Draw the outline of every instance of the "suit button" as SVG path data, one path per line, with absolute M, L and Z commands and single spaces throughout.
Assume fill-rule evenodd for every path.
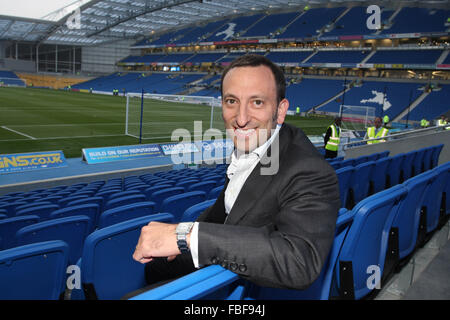
M 237 263 L 233 262 L 231 263 L 230 264 L 230 269 L 231 271 L 235 271 L 239 268 L 238 267 Z
M 244 272 L 247 270 L 247 266 L 245 264 L 241 264 L 240 266 L 239 264 L 239 271 Z
M 218 264 L 219 263 L 219 259 L 216 257 L 212 257 L 211 260 L 212 264 Z

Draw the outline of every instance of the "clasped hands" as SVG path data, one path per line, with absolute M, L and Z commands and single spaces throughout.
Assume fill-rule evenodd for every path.
M 167 257 L 168 261 L 172 261 L 177 255 L 181 253 L 178 248 L 175 231 L 178 224 L 170 224 L 158 222 L 150 222 L 148 225 L 143 227 L 132 259 L 144 264 L 150 262 L 153 258 L 160 257 Z M 190 233 L 187 237 L 188 247 L 190 243 Z

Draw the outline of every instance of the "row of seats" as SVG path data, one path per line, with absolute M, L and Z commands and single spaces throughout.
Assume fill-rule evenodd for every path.
M 278 289 L 258 286 L 239 278 L 236 274 L 217 265 L 209 266 L 172 282 L 134 297 L 135 300 L 144 299 L 154 300 L 159 299 L 241 299 L 245 300 L 290 299 L 358 299 L 372 298 L 388 281 L 393 274 L 401 269 L 419 247 L 424 245 L 431 235 L 447 223 L 450 216 L 450 182 L 450 162 L 447 163 L 417 175 L 400 184 L 391 187 L 362 200 L 351 210 L 341 209 L 337 218 L 335 238 L 331 250 L 320 275 L 311 286 L 304 290 Z

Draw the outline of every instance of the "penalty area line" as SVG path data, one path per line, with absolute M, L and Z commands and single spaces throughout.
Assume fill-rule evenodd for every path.
M 12 132 L 26 137 L 33 140 L 36 140 L 36 138 L 26 134 L 12 129 L 5 126 L 2 126 L 0 127 L 4 129 Z

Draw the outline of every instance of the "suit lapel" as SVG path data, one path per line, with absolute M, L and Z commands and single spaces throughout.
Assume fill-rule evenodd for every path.
M 249 211 L 261 197 L 268 186 L 275 176 L 275 174 L 267 175 L 262 175 L 260 170 L 268 165 L 262 165 L 262 163 L 271 165 L 267 154 L 272 149 L 272 145 L 271 145 L 268 150 L 263 156 L 260 162 L 256 166 L 244 184 L 225 222 L 227 224 L 237 224 Z M 288 137 L 287 137 L 285 125 L 284 124 L 279 133 L 279 137 L 272 142 L 274 143 L 279 143 L 279 154 L 278 161 L 281 162 L 281 155 L 284 154 L 288 144 Z

